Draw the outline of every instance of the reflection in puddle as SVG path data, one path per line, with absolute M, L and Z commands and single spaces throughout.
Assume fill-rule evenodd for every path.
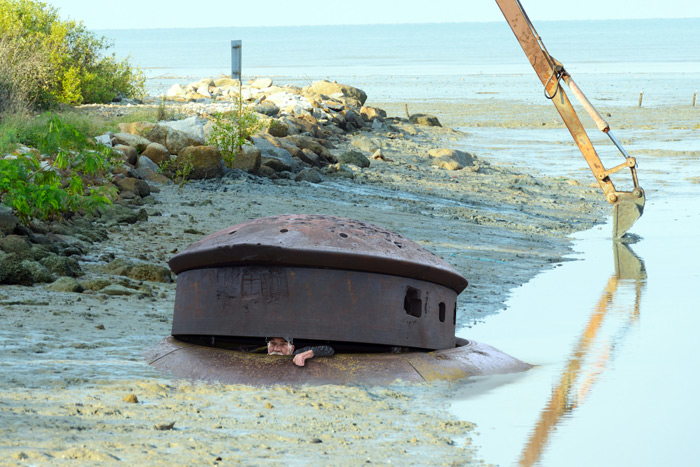
M 552 391 L 551 397 L 541 414 L 519 459 L 519 465 L 531 466 L 539 460 L 549 437 L 561 419 L 585 402 L 598 378 L 608 367 L 613 358 L 616 347 L 620 345 L 630 324 L 639 319 L 641 296 L 646 280 L 646 273 L 643 261 L 625 244 L 616 241 L 613 245 L 615 268 L 615 273 L 611 276 L 595 309 L 582 333 L 574 350 L 559 378 L 559 383 Z M 615 306 L 618 288 L 622 283 L 630 284 L 635 292 L 633 305 L 625 307 L 621 310 Z M 616 321 L 618 330 L 610 338 L 610 333 L 606 333 L 603 325 L 611 311 L 621 311 L 624 319 Z

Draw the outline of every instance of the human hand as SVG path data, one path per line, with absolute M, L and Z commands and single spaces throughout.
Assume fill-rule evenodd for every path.
M 298 366 L 303 366 L 305 365 L 305 361 L 310 358 L 313 358 L 314 356 L 313 350 L 308 350 L 308 351 L 295 355 L 292 362 Z

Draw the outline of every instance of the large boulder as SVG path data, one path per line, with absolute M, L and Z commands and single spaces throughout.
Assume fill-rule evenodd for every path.
M 358 100 L 362 106 L 366 102 L 367 96 L 365 92 L 357 88 L 351 86 L 323 80 L 324 81 L 317 81 L 312 84 L 313 91 L 319 94 L 323 94 L 329 96 L 340 93 L 344 96 Z
M 43 266 L 51 272 L 59 276 L 78 277 L 84 274 L 77 260 L 74 258 L 63 256 L 54 255 L 43 258 L 40 262 Z
M 224 168 L 222 156 L 220 150 L 215 146 L 211 145 L 209 146 L 188 146 L 179 151 L 176 162 L 179 165 L 192 164 L 192 170 L 187 177 L 189 179 L 204 179 L 222 177 Z
M 15 216 L 10 208 L 4 205 L 0 204 L 0 233 L 8 234 L 12 233 L 19 223 L 19 219 Z
M 238 155 L 236 155 L 230 164 L 230 168 L 242 170 L 253 174 L 257 173 L 261 165 L 261 153 L 260 149 L 253 145 L 247 144 L 242 146 L 241 150 Z
M 370 160 L 360 152 L 351 150 L 344 153 L 337 157 L 338 162 L 342 164 L 349 164 L 357 166 L 357 167 L 366 168 L 370 166 Z
M 467 152 L 446 148 L 441 148 L 437 149 L 433 149 L 429 150 L 428 154 L 439 167 L 449 170 L 460 170 L 466 167 L 469 167 L 474 165 L 477 159 L 475 156 Z
M 140 153 L 144 151 L 149 144 L 151 144 L 151 141 L 141 136 L 125 132 L 121 132 L 114 135 L 112 140 L 113 146 L 122 145 L 131 146 L 135 148 Z
M 293 158 L 289 151 L 285 149 L 276 146 L 269 141 L 263 138 L 253 137 L 254 145 L 261 150 L 261 165 L 266 166 L 277 172 L 287 171 L 292 172 L 296 172 L 298 168 L 298 164 Z
M 163 144 L 154 142 L 148 145 L 146 149 L 143 151 L 142 155 L 147 157 L 153 162 L 158 165 L 170 159 L 170 154 L 167 148 Z
M 184 148 L 192 146 L 199 146 L 203 145 L 204 139 L 203 138 L 192 138 L 186 133 L 178 129 L 166 127 L 167 129 L 167 134 L 165 144 L 168 151 L 172 154 L 179 154 Z
M 409 117 L 409 121 L 414 124 L 428 126 L 433 126 L 440 127 L 442 126 L 439 121 L 437 117 L 427 114 L 414 114 Z
M 185 119 L 165 122 L 160 123 L 166 132 L 169 129 L 181 131 L 194 141 L 201 145 L 205 145 L 204 126 L 207 121 L 193 116 Z
M 137 149 L 131 146 L 119 144 L 115 146 L 114 145 L 114 149 L 124 154 L 125 161 L 131 165 L 136 165 L 138 158 L 138 153 Z
M 254 81 L 250 83 L 250 87 L 257 89 L 263 89 L 268 88 L 273 85 L 273 81 L 269 78 L 259 78 Z
M 238 80 L 230 78 L 219 78 L 214 80 L 214 83 L 216 87 L 234 86 L 234 87 L 238 88 L 240 84 Z
M 171 273 L 169 268 L 163 266 L 146 263 L 136 262 L 117 258 L 103 268 L 106 273 L 124 276 L 139 281 L 143 280 L 157 282 L 163 282 L 168 283 L 172 281 Z
M 156 123 L 151 122 L 141 121 L 142 122 L 125 123 L 121 123 L 117 126 L 121 132 L 127 133 L 143 137 L 152 142 L 156 142 L 161 144 L 165 144 L 166 134 L 166 130 Z
M 142 198 L 150 195 L 151 191 L 150 187 L 146 181 L 140 179 L 129 177 L 123 178 L 116 178 L 113 183 L 116 185 L 122 198 L 133 198 L 137 196 Z

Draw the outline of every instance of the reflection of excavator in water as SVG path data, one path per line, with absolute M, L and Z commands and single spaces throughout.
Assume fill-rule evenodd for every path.
M 615 272 L 610 278 L 597 305 L 593 311 L 567 364 L 562 371 L 558 384 L 552 391 L 551 397 L 534 428 L 519 460 L 520 466 L 530 466 L 536 464 L 546 447 L 549 437 L 555 430 L 559 422 L 584 402 L 601 373 L 607 370 L 615 356 L 615 349 L 621 345 L 629 327 L 638 321 L 640 313 L 640 305 L 642 293 L 647 277 L 643 261 L 634 254 L 625 244 L 616 241 L 613 245 Z M 616 325 L 610 327 L 618 332 L 611 335 L 601 331 L 607 318 Z M 625 299 L 632 296 L 632 289 L 634 298 L 633 303 L 626 303 Z M 625 293 L 616 294 L 621 287 Z
M 549 54 L 541 39 L 518 0 L 495 0 L 499 6 L 545 89 L 545 96 L 552 101 L 578 146 L 606 197 L 607 201 L 613 205 L 613 238 L 620 238 L 642 214 L 645 202 L 644 190 L 638 184 L 635 159 L 630 157 L 612 133 L 608 124 L 594 108 L 561 64 Z M 609 169 L 604 167 L 572 105 L 560 84 L 562 79 L 595 122 L 596 126 L 607 135 L 625 158 L 625 162 Z M 630 191 L 617 191 L 609 176 L 625 168 L 630 168 L 634 188 Z

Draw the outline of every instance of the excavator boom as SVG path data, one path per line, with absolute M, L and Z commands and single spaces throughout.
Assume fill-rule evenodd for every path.
M 560 63 L 550 55 L 518 0 L 495 0 L 501 10 L 544 87 L 546 97 L 552 101 L 588 164 L 609 203 L 613 205 L 613 238 L 620 239 L 642 214 L 645 202 L 644 190 L 639 186 L 636 171 L 636 160 L 629 156 L 612 133 L 608 124 L 596 110 Z M 607 135 L 625 158 L 624 162 L 610 169 L 604 167 L 570 101 L 560 83 L 563 80 L 595 122 L 597 127 Z M 634 188 L 630 191 L 618 191 L 609 176 L 625 168 L 630 168 Z

